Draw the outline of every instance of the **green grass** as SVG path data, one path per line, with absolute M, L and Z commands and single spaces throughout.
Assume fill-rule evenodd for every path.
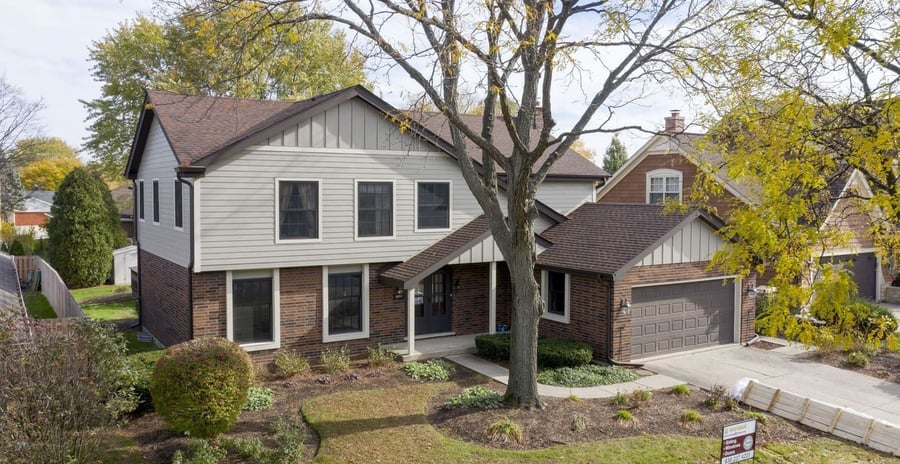
M 153 341 L 145 342 L 139 341 L 137 337 L 139 331 L 135 329 L 133 329 L 122 332 L 126 341 L 126 346 L 128 354 L 159 350 L 163 349 L 156 345 Z
M 432 397 L 455 386 L 448 383 L 431 383 L 380 390 L 348 391 L 317 397 L 306 402 L 302 409 L 305 416 L 321 437 L 321 445 L 315 463 L 354 462 L 505 463 L 563 462 L 670 463 L 717 463 L 722 440 L 692 437 L 673 434 L 601 440 L 597 442 L 573 445 L 562 445 L 534 451 L 509 451 L 479 446 L 447 437 L 429 425 L 424 414 Z M 890 463 L 896 460 L 835 439 L 818 438 L 790 444 L 770 445 L 758 451 L 759 463 L 801 462 L 815 464 L 828 464 L 836 462 Z M 525 435 L 541 432 L 525 430 Z
M 94 320 L 103 321 L 113 321 L 127 319 L 137 319 L 137 313 L 135 307 L 135 300 L 131 299 L 106 303 L 90 304 L 82 305 L 82 309 L 86 316 Z
M 134 441 L 118 431 L 112 431 L 105 434 L 104 441 L 104 447 L 106 450 L 100 462 L 102 464 L 115 464 L 127 462 L 137 464 L 146 464 L 147 462 L 138 450 Z
M 27 312 L 32 318 L 39 319 L 47 319 L 56 318 L 57 316 L 54 310 L 47 299 L 41 292 L 31 291 L 22 292 Z
M 70 291 L 77 302 L 81 303 L 87 300 L 115 295 L 118 294 L 126 294 L 131 292 L 130 286 L 124 285 L 100 285 L 102 286 L 91 287 L 73 290 Z

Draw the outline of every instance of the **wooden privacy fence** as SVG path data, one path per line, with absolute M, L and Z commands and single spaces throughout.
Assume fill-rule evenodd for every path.
M 34 271 L 40 271 L 40 288 L 59 318 L 85 317 L 80 305 L 76 302 L 68 288 L 54 268 L 41 258 L 37 256 L 15 256 L 15 262 L 20 281 L 30 283 L 28 279 L 34 279 L 36 274 Z
M 751 380 L 744 391 L 741 399 L 743 403 L 779 416 L 817 429 L 851 441 L 865 445 L 880 451 L 900 456 L 900 427 L 847 408 L 832 405 L 808 398 Z

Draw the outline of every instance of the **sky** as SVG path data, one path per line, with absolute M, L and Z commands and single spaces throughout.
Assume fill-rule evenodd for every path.
M 87 134 L 86 110 L 79 100 L 90 100 L 100 97 L 100 83 L 92 80 L 87 48 L 122 22 L 150 9 L 153 0 L 0 0 L 0 72 L 10 84 L 20 89 L 28 100 L 41 100 L 45 106 L 39 116 L 41 135 L 61 138 L 74 147 L 80 148 Z M 659 129 L 671 109 L 680 109 L 689 120 L 696 114 L 688 99 L 671 90 L 660 89 L 638 103 L 632 104 L 615 115 L 620 124 L 640 124 L 646 127 Z M 409 99 L 409 78 L 394 75 L 390 79 L 370 76 L 371 81 L 378 83 L 374 91 L 391 104 L 402 107 Z M 575 87 L 561 90 L 554 100 L 554 114 L 561 127 L 574 123 L 575 114 L 569 108 L 583 107 L 586 97 Z M 609 134 L 584 136 L 585 145 L 598 153 L 598 165 L 611 139 Z M 632 155 L 649 136 L 639 133 L 624 133 L 620 137 Z M 90 155 L 82 152 L 81 159 L 88 160 Z M 589 66 L 585 77 L 591 79 Z

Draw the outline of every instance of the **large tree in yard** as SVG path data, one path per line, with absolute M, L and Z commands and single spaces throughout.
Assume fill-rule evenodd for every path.
M 739 237 L 716 256 L 716 262 L 737 273 L 769 272 L 777 292 L 757 326 L 766 333 L 782 332 L 809 344 L 848 347 L 860 342 L 878 346 L 882 341 L 897 342 L 890 329 L 885 337 L 849 336 L 845 326 L 858 323 L 850 298 L 855 292 L 849 273 L 829 264 L 827 256 L 835 250 L 853 248 L 854 235 L 834 226 L 835 218 L 852 222 L 862 216 L 885 261 L 900 264 L 900 47 L 900 6 L 894 0 L 868 0 L 800 1 L 770 0 L 754 3 L 757 8 L 738 21 L 721 24 L 699 43 L 704 55 L 688 73 L 691 84 L 713 107 L 710 136 L 704 148 L 722 153 L 722 163 L 705 170 L 710 174 L 727 172 L 727 177 L 752 188 L 752 202 L 736 202 L 730 214 L 730 225 L 721 231 L 730 238 Z M 721 192 L 722 186 L 709 175 L 694 197 L 701 200 Z M 841 190 L 852 174 L 863 177 L 866 187 Z M 816 319 L 829 322 L 825 327 L 810 323 Z M 722 33 L 735 40 L 718 41 Z
M 274 13 L 289 8 L 293 24 L 327 21 L 343 29 L 359 44 L 367 44 L 373 58 L 382 60 L 379 71 L 403 73 L 417 87 L 412 93 L 424 92 L 431 105 L 448 120 L 454 154 L 468 186 L 483 210 L 511 274 L 512 296 L 510 377 L 506 394 L 507 402 L 525 407 L 541 407 L 536 380 L 536 345 L 538 325 L 543 310 L 538 284 L 534 277 L 534 222 L 538 215 L 534 196 L 554 162 L 583 134 L 624 130 L 609 121 L 622 105 L 641 97 L 642 85 L 672 76 L 688 49 L 687 42 L 706 26 L 702 23 L 728 20 L 732 12 L 719 9 L 722 2 L 677 0 L 649 1 L 507 0 L 464 1 L 448 0 L 396 1 L 391 0 L 295 1 L 259 1 L 259 12 L 243 21 L 253 29 L 241 31 L 250 37 L 267 28 L 282 26 L 266 20 Z M 462 89 L 478 89 L 484 111 L 478 128 L 464 123 L 459 97 Z M 230 0 L 200 0 L 186 2 L 211 18 L 233 6 Z M 561 101 L 577 116 L 569 127 L 561 127 L 553 117 Z M 494 133 L 508 132 L 515 147 L 509 152 L 500 151 L 494 141 Z M 538 135 L 532 137 L 536 116 L 543 121 Z M 473 161 L 468 150 L 475 149 L 478 162 Z
M 121 178 L 139 116 L 145 88 L 193 94 L 255 98 L 302 99 L 364 82 L 364 57 L 349 47 L 342 34 L 335 32 L 325 23 L 275 27 L 251 36 L 239 32 L 251 26 L 243 22 L 258 11 L 258 5 L 250 1 L 236 1 L 214 18 L 203 18 L 188 10 L 180 11 L 164 20 L 142 15 L 117 27 L 90 47 L 93 78 L 102 84 L 100 98 L 82 102 L 88 109 L 89 134 L 84 145 L 103 168 L 104 177 L 111 180 Z M 290 22 L 293 18 L 278 14 L 268 19 L 274 22 Z M 166 1 L 157 0 L 157 6 L 164 8 Z
M 79 288 L 99 285 L 107 279 L 112 265 L 112 252 L 121 233 L 118 221 L 118 214 L 108 189 L 100 177 L 82 166 L 71 171 L 65 178 L 57 190 L 51 210 L 52 216 L 47 226 L 49 243 L 49 258 L 51 263 L 70 288 Z

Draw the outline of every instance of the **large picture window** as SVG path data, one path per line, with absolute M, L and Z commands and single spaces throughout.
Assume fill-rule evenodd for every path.
M 450 182 L 418 182 L 416 199 L 417 205 L 416 229 L 450 229 Z
M 680 201 L 682 190 L 681 186 L 682 176 L 679 171 L 665 169 L 650 172 L 647 176 L 647 189 L 648 187 L 647 199 L 648 203 L 653 204 L 662 203 L 666 201 Z
M 381 182 L 359 181 L 357 185 L 357 237 L 389 237 L 393 235 L 393 182 Z
M 319 181 L 292 181 L 280 180 L 278 184 L 278 239 L 319 239 Z
M 230 271 L 226 272 L 227 298 L 227 337 L 249 351 L 280 348 L 280 320 L 279 269 L 255 271 Z
M 369 336 L 368 293 L 368 265 L 348 266 L 323 267 L 323 317 L 325 322 L 323 326 L 323 340 L 327 342 L 365 338 Z

